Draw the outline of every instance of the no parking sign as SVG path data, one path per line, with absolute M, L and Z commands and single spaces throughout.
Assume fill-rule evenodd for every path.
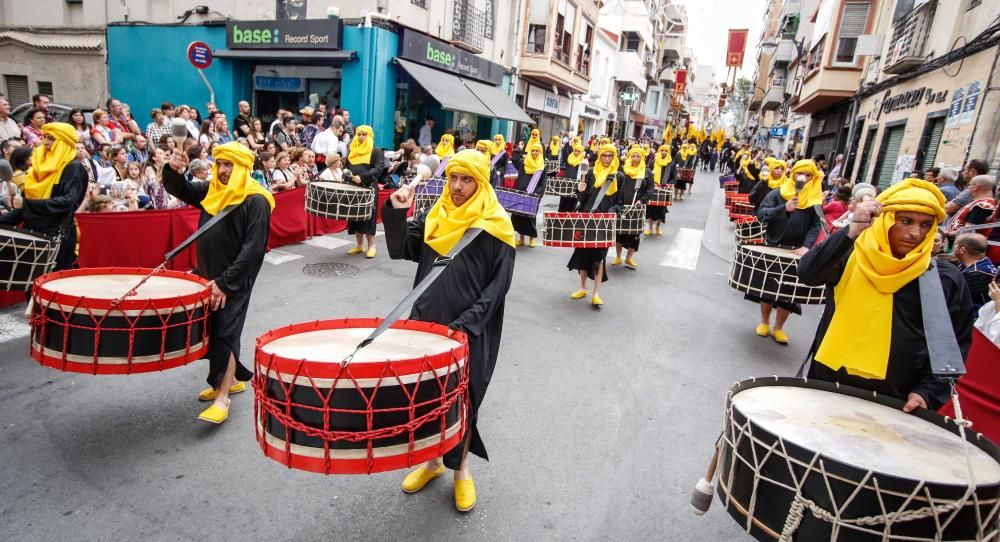
M 191 64 L 198 69 L 205 69 L 209 67 L 213 60 L 213 56 L 211 48 L 206 43 L 199 41 L 191 42 L 187 49 L 187 56 Z

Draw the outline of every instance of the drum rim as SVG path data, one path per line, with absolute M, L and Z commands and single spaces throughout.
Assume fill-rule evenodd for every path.
M 906 401 L 883 394 L 835 382 L 806 378 L 772 376 L 768 377 L 757 377 L 735 382 L 726 393 L 726 409 L 738 412 L 758 429 L 792 444 L 798 448 L 816 452 L 789 439 L 774 434 L 756 423 L 732 403 L 733 396 L 743 391 L 760 387 L 783 386 L 818 390 L 847 396 L 869 401 L 896 410 L 901 410 Z M 951 433 L 961 440 L 959 429 L 953 418 L 945 416 L 928 409 L 916 409 L 910 413 Z M 1000 447 L 978 432 L 967 429 L 964 439 L 1000 464 Z M 862 475 L 870 470 L 819 452 L 820 457 L 825 461 L 828 467 L 832 463 L 841 470 L 848 469 Z M 966 488 L 968 484 L 952 484 L 928 480 L 926 484 L 944 488 Z M 908 482 L 920 482 L 919 480 L 873 471 L 878 473 L 879 477 Z M 977 484 L 977 488 L 1000 487 L 1000 482 Z
M 6 225 L 0 225 L 0 231 L 11 231 L 27 235 L 38 238 L 40 240 L 46 241 L 51 244 L 55 244 L 59 239 L 57 236 L 45 234 L 37 231 L 26 228 Z
M 595 213 L 576 211 L 561 212 L 559 211 L 545 211 L 543 214 L 543 219 L 550 218 L 582 218 L 591 217 L 598 219 L 615 220 L 617 216 L 615 213 L 595 212 Z
M 384 318 L 354 317 L 297 323 L 265 332 L 255 340 L 255 358 L 261 374 L 302 374 L 307 371 L 308 376 L 323 379 L 365 379 L 386 377 L 385 365 L 391 363 L 397 374 L 419 374 L 430 368 L 439 370 L 454 366 L 457 359 L 459 367 L 468 362 L 468 336 L 460 331 L 455 331 L 450 338 L 460 343 L 453 348 L 437 353 L 408 359 L 376 361 L 352 364 L 343 369 L 340 364 L 302 359 L 293 359 L 273 353 L 264 353 L 263 347 L 278 339 L 304 332 L 354 328 L 375 328 L 383 322 Z M 437 323 L 406 319 L 400 319 L 389 328 L 423 332 L 446 337 L 451 328 Z
M 208 280 L 195 274 L 172 270 L 163 270 L 156 272 L 159 276 L 195 282 L 202 286 L 202 291 L 169 297 L 140 299 L 132 298 L 123 299 L 117 306 L 112 306 L 113 298 L 99 298 L 73 295 L 47 289 L 46 284 L 59 279 L 99 275 L 136 275 L 136 282 L 153 271 L 153 269 L 140 267 L 94 267 L 58 271 L 46 274 L 35 280 L 32 292 L 32 298 L 43 306 L 59 305 L 83 309 L 91 309 L 103 311 L 135 311 L 192 307 L 207 304 L 211 294 Z

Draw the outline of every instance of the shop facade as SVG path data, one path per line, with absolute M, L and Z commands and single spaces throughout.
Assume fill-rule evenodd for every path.
M 572 101 L 570 124 L 570 131 L 581 137 L 584 142 L 588 141 L 592 137 L 599 137 L 607 132 L 607 124 L 608 110 L 601 106 L 577 99 Z
M 980 122 L 982 107 L 989 83 L 989 75 L 998 50 L 994 47 L 966 57 L 963 61 L 875 92 L 860 101 L 856 119 L 857 137 L 857 157 L 854 171 L 855 179 L 876 183 L 884 188 L 916 171 L 923 171 L 931 167 L 953 166 L 959 168 L 971 157 L 990 160 L 993 156 L 969 156 L 975 137 L 991 137 L 992 119 L 985 123 Z M 977 127 L 987 135 L 976 135 Z
M 526 109 L 534 124 L 541 132 L 545 144 L 551 135 L 558 135 L 562 132 L 569 132 L 574 129 L 570 124 L 570 119 L 572 112 L 572 99 L 535 85 L 526 82 Z

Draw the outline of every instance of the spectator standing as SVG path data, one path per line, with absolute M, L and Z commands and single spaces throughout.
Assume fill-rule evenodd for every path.
M 307 124 L 303 129 L 300 136 L 300 142 L 303 147 L 310 149 L 317 134 L 323 131 L 323 117 L 321 113 L 317 112 L 313 112 L 310 116 L 303 119 Z M 311 108 L 306 108 L 302 111 L 311 110 Z
M 434 118 L 427 118 L 423 126 L 420 128 L 417 143 L 421 148 L 433 144 L 432 132 L 435 122 Z
M 216 136 L 216 144 L 224 144 L 233 141 L 233 136 L 230 134 L 228 122 L 224 114 L 217 114 L 213 122 Z
M 199 136 L 200 126 L 192 117 L 191 108 L 186 105 L 180 105 L 177 109 L 177 116 L 183 120 L 187 126 L 189 137 L 193 138 L 197 141 Z
M 290 112 L 284 109 L 280 108 L 277 111 L 275 120 L 270 125 L 268 131 L 268 139 L 273 141 L 282 129 L 282 124 L 283 120 L 286 116 L 290 116 Z
M 266 143 L 266 137 L 262 130 L 261 120 L 255 118 L 252 121 L 249 133 L 246 138 L 248 145 L 252 152 L 257 153 L 261 152 L 264 150 Z
M 852 194 L 851 189 L 845 186 L 840 186 L 832 193 L 833 197 L 831 201 L 822 207 L 828 228 L 834 230 L 834 222 L 843 216 L 848 210 L 849 204 Z
M 285 152 L 289 152 L 293 147 L 297 146 L 297 139 L 295 135 L 295 120 L 293 116 L 289 115 L 282 119 L 281 129 L 276 135 L 274 139 L 275 142 L 281 151 Z
M 0 95 L 0 141 L 5 141 L 14 138 L 22 138 L 22 133 L 21 128 L 15 120 L 10 116 L 11 108 L 9 101 L 5 96 Z
M 954 254 L 971 295 L 974 309 L 978 312 L 979 308 L 990 300 L 989 285 L 997 280 L 997 269 L 986 255 L 988 245 L 986 236 L 976 233 L 965 233 L 956 238 Z
M 91 135 L 91 126 L 87 123 L 82 110 L 75 108 L 70 111 L 68 121 L 75 129 L 77 133 L 78 142 L 82 143 L 90 151 L 95 147 Z
M 44 111 L 40 109 L 32 108 L 26 115 L 27 122 L 22 131 L 23 136 L 25 141 L 28 146 L 33 147 L 40 145 L 42 136 L 42 127 L 46 122 L 46 115 Z
M 946 205 L 946 211 L 949 216 L 953 215 L 970 203 L 975 199 L 969 191 L 969 186 L 973 178 L 982 175 L 987 175 L 989 168 L 986 161 L 979 159 L 973 159 L 968 161 L 962 172 L 962 179 L 960 183 L 955 181 L 961 191 L 957 196 Z
M 960 191 L 955 184 L 959 176 L 959 171 L 955 168 L 949 167 L 945 167 L 940 169 L 936 178 L 936 183 L 939 188 L 945 197 L 947 202 L 951 202 L 959 195 Z
M 203 148 L 210 150 L 214 145 L 218 143 L 218 135 L 214 125 L 211 120 L 206 120 L 201 123 L 199 134 L 197 141 L 199 145 Z
M 147 140 L 155 143 L 160 141 L 161 137 L 165 135 L 170 135 L 171 131 L 169 121 L 163 110 L 159 109 L 152 109 L 150 115 L 151 121 L 146 127 L 145 135 Z
M 132 130 L 134 123 L 124 115 L 122 103 L 117 99 L 112 97 L 108 99 L 106 103 L 109 120 L 108 122 L 109 126 L 116 130 L 119 135 L 120 142 L 131 141 L 139 130 L 136 125 L 134 133 Z
M 238 103 L 239 113 L 234 120 L 234 134 L 239 137 L 247 137 L 249 142 L 249 137 L 253 130 L 253 125 L 256 120 L 251 114 L 251 109 L 250 104 L 244 100 Z
M 947 233 L 948 237 L 954 238 L 962 228 L 968 225 L 986 224 L 997 208 L 993 193 L 995 183 L 993 178 L 988 175 L 978 175 L 972 179 L 966 191 L 970 194 L 970 202 L 957 211 L 948 222 Z
M 345 109 L 341 111 L 340 116 L 342 117 L 344 126 L 344 131 L 347 137 L 348 144 L 353 139 L 355 131 L 355 126 L 351 123 L 350 118 L 350 112 Z
M 46 123 L 55 121 L 55 119 L 50 110 L 51 100 L 49 96 L 42 94 L 36 94 L 32 96 L 32 109 L 38 109 L 44 112 Z M 25 115 L 24 121 L 25 126 L 29 124 L 30 112 Z

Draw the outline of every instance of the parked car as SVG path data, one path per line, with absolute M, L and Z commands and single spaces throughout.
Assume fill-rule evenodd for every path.
M 94 111 L 94 107 L 77 107 L 63 104 L 51 103 L 49 107 L 50 112 L 57 122 L 68 122 L 70 111 L 77 108 L 82 109 L 87 123 L 92 126 L 93 124 L 92 112 Z M 33 105 L 29 102 L 18 106 L 12 109 L 10 117 L 25 124 L 24 117 Z

